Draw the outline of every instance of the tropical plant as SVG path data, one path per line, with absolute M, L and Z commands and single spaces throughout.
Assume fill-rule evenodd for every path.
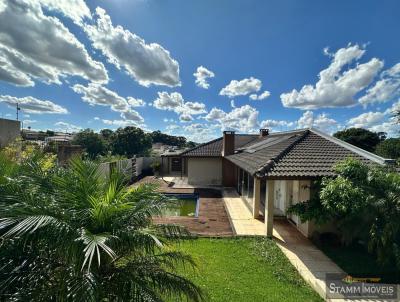
M 44 169 L 40 162 L 42 154 L 36 153 L 17 162 L 0 153 L 0 234 L 1 238 L 0 259 L 0 300 L 14 301 L 164 301 L 164 299 L 201 301 L 203 297 L 201 291 L 195 284 L 176 273 L 175 267 L 182 264 L 193 268 L 194 263 L 190 256 L 169 248 L 169 242 L 187 236 L 187 232 L 179 226 L 171 225 L 157 225 L 152 223 L 152 216 L 160 214 L 162 209 L 169 201 L 164 195 L 158 193 L 153 186 L 146 185 L 135 188 L 126 186 L 126 181 L 120 173 L 113 171 L 110 178 L 103 178 L 99 172 L 98 165 L 92 162 L 73 159 L 68 168 L 58 168 Z
M 400 176 L 397 172 L 393 172 L 386 168 L 369 166 L 353 159 L 348 159 L 337 164 L 335 168 L 338 177 L 330 178 L 323 178 L 320 184 L 321 188 L 320 193 L 309 200 L 291 206 L 288 211 L 297 214 L 303 222 L 312 220 L 318 224 L 333 222 L 341 232 L 344 242 L 348 244 L 355 241 L 360 241 L 366 244 L 370 252 L 374 253 L 381 264 L 395 263 L 400 270 Z

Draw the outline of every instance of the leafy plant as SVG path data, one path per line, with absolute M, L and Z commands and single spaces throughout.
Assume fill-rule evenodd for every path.
M 105 179 L 100 175 L 97 164 L 79 159 L 72 160 L 68 168 L 45 168 L 40 162 L 43 155 L 37 153 L 16 163 L 0 152 L 0 234 L 1 238 L 0 261 L 0 294 L 2 300 L 27 301 L 71 300 L 76 301 L 161 301 L 172 298 L 176 301 L 184 299 L 198 301 L 202 300 L 202 292 L 195 284 L 176 273 L 175 267 L 179 264 L 184 264 L 189 268 L 195 265 L 189 256 L 169 248 L 169 242 L 189 235 L 185 230 L 175 225 L 156 225 L 152 223 L 152 216 L 161 214 L 161 209 L 169 202 L 168 198 L 158 193 L 153 186 L 145 185 L 137 188 L 127 187 L 125 178 L 115 170 L 110 178 Z
M 348 244 L 359 240 L 366 243 L 370 252 L 374 253 L 381 264 L 395 264 L 400 270 L 400 218 L 400 175 L 385 168 L 368 166 L 354 159 L 348 159 L 336 165 L 337 178 L 323 178 L 320 193 L 310 200 L 295 205 L 289 208 L 289 212 L 298 214 L 303 222 L 312 220 L 319 224 L 331 221 L 335 223 L 343 236 L 343 241 Z

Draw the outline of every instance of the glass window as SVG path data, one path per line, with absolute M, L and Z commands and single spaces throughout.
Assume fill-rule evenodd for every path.
M 249 185 L 248 198 L 251 199 L 253 198 L 254 192 L 254 179 L 249 173 L 249 179 L 248 183 Z
M 244 171 L 243 172 L 242 192 L 242 196 L 245 196 L 246 197 L 248 193 L 248 173 Z

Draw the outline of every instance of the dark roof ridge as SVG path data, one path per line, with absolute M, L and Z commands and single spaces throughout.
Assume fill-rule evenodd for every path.
M 300 142 L 310 133 L 310 129 L 304 130 L 303 128 L 303 132 L 298 139 L 297 139 L 289 145 L 275 157 L 268 160 L 266 164 L 261 167 L 255 172 L 255 176 L 260 177 L 264 177 L 266 173 L 267 172 L 274 167 L 275 163 L 276 165 L 280 159 L 285 155 L 296 145 Z
M 215 142 L 222 139 L 222 137 L 220 137 L 215 139 L 204 143 L 192 148 L 181 153 L 180 155 L 184 155 L 189 152 L 190 152 L 199 148 Z

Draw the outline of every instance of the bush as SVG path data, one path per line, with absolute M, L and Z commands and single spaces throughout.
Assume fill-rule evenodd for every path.
M 396 172 L 391 172 L 388 168 L 368 166 L 353 159 L 348 159 L 336 165 L 337 178 L 323 178 L 320 193 L 311 200 L 297 204 L 289 208 L 289 212 L 299 215 L 302 221 L 312 220 L 319 224 L 333 221 L 341 232 L 344 243 L 349 244 L 356 241 L 366 242 L 368 248 L 377 258 L 378 262 L 384 265 L 390 263 L 400 268 L 400 175 Z

